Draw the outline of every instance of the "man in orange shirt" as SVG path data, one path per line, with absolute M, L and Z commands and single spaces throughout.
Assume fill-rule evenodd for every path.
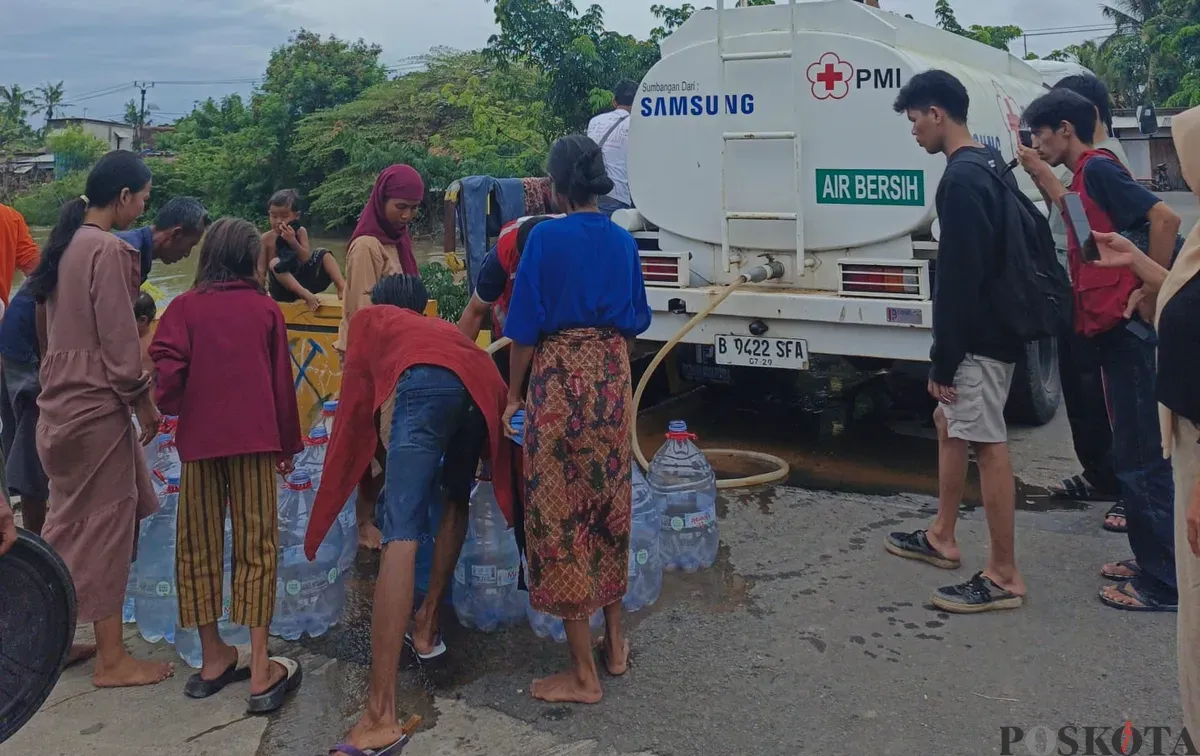
M 23 216 L 13 208 L 0 204 L 0 300 L 7 309 L 15 271 L 18 268 L 28 276 L 40 262 L 40 249 L 32 237 Z

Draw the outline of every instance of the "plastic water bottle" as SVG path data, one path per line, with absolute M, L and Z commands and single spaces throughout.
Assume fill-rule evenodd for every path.
M 145 520 L 140 536 L 134 596 L 134 611 L 138 629 L 143 638 L 151 643 L 163 640 L 174 642 L 176 623 L 178 612 L 175 572 L 176 518 L 180 488 L 178 477 L 168 478 L 161 498 L 159 511 Z
M 223 611 L 218 623 L 218 629 L 223 640 L 230 645 L 241 645 L 250 643 L 249 628 L 233 624 L 229 621 L 232 598 L 231 580 L 233 547 L 231 521 L 227 518 L 225 524 L 223 578 Z M 175 648 L 182 660 L 192 668 L 201 668 L 203 661 L 202 649 L 197 629 L 186 629 L 177 626 L 175 637 Z
M 663 581 L 663 565 L 660 547 L 661 513 L 647 481 L 636 460 L 632 460 L 632 520 L 627 591 L 623 601 L 624 608 L 631 613 L 654 604 L 660 595 Z
M 562 619 L 535 610 L 532 605 L 526 602 L 525 607 L 529 624 L 536 636 L 543 639 L 549 639 L 557 643 L 566 643 L 565 625 Z M 593 634 L 599 631 L 604 625 L 603 609 L 598 609 L 589 619 L 589 628 Z
M 332 400 L 323 403 L 322 410 L 319 422 L 329 436 L 332 437 L 333 426 L 336 413 L 338 406 L 338 401 Z
M 138 564 L 136 560 L 131 566 L 122 610 L 122 623 L 131 624 L 135 622 L 136 616 L 135 599 L 138 589 Z M 144 519 L 139 526 L 139 550 L 141 544 L 145 544 L 145 528 L 146 522 Z
M 159 429 L 159 435 L 154 443 L 155 453 L 154 462 L 150 465 L 153 478 L 157 479 L 160 489 L 170 479 L 180 479 L 182 474 L 182 464 L 179 457 L 176 445 L 175 434 L 177 426 L 177 418 L 171 417 L 162 417 Z
M 719 545 L 718 523 L 716 513 L 716 480 L 714 472 L 704 455 L 693 443 L 694 435 L 689 433 L 684 421 L 670 421 L 666 442 L 656 454 L 649 467 L 648 482 L 662 512 L 660 545 L 665 568 L 692 572 L 709 567 L 715 562 Z
M 314 491 L 319 490 L 329 443 L 329 435 L 327 430 L 319 423 L 310 432 L 309 436 L 304 439 L 305 448 L 297 457 L 294 464 L 296 470 L 303 470 L 308 473 L 312 482 Z
M 280 533 L 279 542 L 280 553 L 275 614 L 271 632 L 288 640 L 296 640 L 306 632 L 314 637 L 322 634 L 339 618 L 345 599 L 345 587 L 338 566 L 342 553 L 342 531 L 333 526 L 319 547 L 314 561 L 310 562 L 304 552 L 304 537 L 312 511 L 314 496 L 310 476 L 303 470 L 297 470 L 290 475 L 285 483 L 279 506 Z
M 508 529 L 495 497 L 491 479 L 480 479 L 471 495 L 468 531 L 460 557 L 454 573 L 453 604 L 461 625 L 487 632 L 518 623 L 525 615 L 525 597 L 518 587 L 518 578 L 521 564 L 514 533 Z

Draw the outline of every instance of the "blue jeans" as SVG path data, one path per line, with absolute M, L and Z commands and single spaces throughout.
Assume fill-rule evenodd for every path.
M 465 509 L 487 433 L 485 421 L 460 380 L 453 372 L 439 367 L 419 365 L 404 371 L 397 384 L 395 406 L 387 453 L 385 486 L 377 505 L 376 516 L 384 544 L 394 541 L 418 541 L 428 530 L 431 505 L 440 498 L 443 487 L 448 504 Z
M 606 195 L 598 198 L 598 208 L 600 212 L 611 218 L 611 217 L 617 210 L 626 209 L 631 209 L 630 205 Z
M 1096 337 L 1112 412 L 1113 460 L 1127 514 L 1129 543 L 1142 574 L 1132 582 L 1138 591 L 1158 601 L 1176 603 L 1177 597 L 1174 544 L 1174 490 L 1171 463 L 1163 457 L 1155 394 L 1157 336 L 1145 324 L 1135 320 L 1133 327 L 1145 330 L 1140 336 L 1126 323 Z

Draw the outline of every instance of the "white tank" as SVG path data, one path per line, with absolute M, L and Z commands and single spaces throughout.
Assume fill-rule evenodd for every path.
M 644 218 L 661 229 L 662 249 L 721 244 L 722 180 L 726 187 L 729 211 L 788 213 L 797 209 L 793 144 L 790 140 L 729 141 L 726 174 L 722 176 L 722 132 L 798 132 L 802 147 L 800 168 L 804 246 L 811 252 L 890 247 L 931 226 L 936 189 L 946 162 L 942 155 L 927 155 L 915 142 L 907 118 L 891 109 L 899 88 L 915 74 L 931 68 L 947 69 L 964 83 L 971 97 L 969 124 L 978 141 L 998 148 L 1007 162 L 1015 156 L 1022 109 L 1045 90 L 1042 77 L 1024 62 L 1007 53 L 851 0 L 817 0 L 797 5 L 797 58 L 727 62 L 724 96 L 720 96 L 716 11 L 699 11 L 662 45 L 662 60 L 645 76 L 634 104 L 629 147 L 629 177 L 634 202 Z M 723 14 L 727 54 L 791 50 L 789 6 L 783 4 L 732 9 Z M 797 244 L 793 221 L 731 221 L 730 244 L 743 250 L 794 253 Z M 1038 196 L 1022 170 L 1016 174 L 1029 196 Z

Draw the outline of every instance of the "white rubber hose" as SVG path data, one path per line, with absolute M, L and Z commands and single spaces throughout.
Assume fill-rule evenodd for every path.
M 659 350 L 644 373 L 634 393 L 633 418 L 631 425 L 632 447 L 636 460 L 644 471 L 649 469 L 649 463 L 641 449 L 637 432 L 638 409 L 644 392 L 653 373 L 675 346 L 700 322 L 710 314 L 735 291 L 749 281 L 743 276 L 736 281 L 728 285 L 722 293 L 706 307 L 689 320 L 687 324 Z M 739 478 L 717 480 L 717 489 L 727 489 L 758 486 L 777 482 L 786 478 L 790 472 L 790 466 L 786 461 L 774 455 L 746 450 L 728 449 L 701 449 L 708 455 L 740 457 L 775 466 L 774 470 L 765 473 Z M 486 351 L 493 354 L 510 345 L 512 341 L 506 337 L 498 340 L 489 346 Z

